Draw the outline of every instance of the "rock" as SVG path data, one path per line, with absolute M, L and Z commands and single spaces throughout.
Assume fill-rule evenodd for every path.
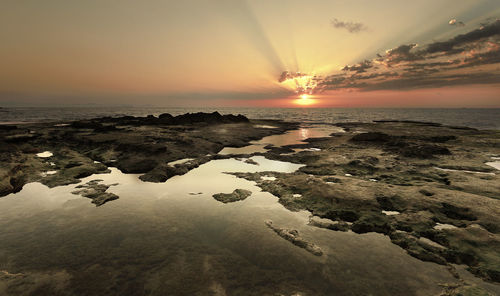
M 234 174 L 256 183 L 261 189 L 278 197 L 281 204 L 291 211 L 307 210 L 317 217 L 310 221 L 311 226 L 337 230 L 334 221 L 346 221 L 347 227 L 356 233 L 377 232 L 388 235 L 393 243 L 399 245 L 415 258 L 445 265 L 456 264 L 466 264 L 469 270 L 482 279 L 500 282 L 500 253 L 496 250 L 500 248 L 500 215 L 500 189 L 499 174 L 484 174 L 494 172 L 483 163 L 491 161 L 491 156 L 500 155 L 500 133 L 496 131 L 457 129 L 452 127 L 406 122 L 381 122 L 377 123 L 345 123 L 341 125 L 346 132 L 335 137 L 320 139 L 313 143 L 324 152 L 305 157 L 308 153 L 297 153 L 289 155 L 279 155 L 268 152 L 262 155 L 272 159 L 306 164 L 293 174 L 274 174 L 278 180 L 274 182 L 263 182 L 260 178 L 267 173 Z M 433 228 L 442 224 L 453 225 L 453 229 Z M 460 171 L 442 172 L 435 167 L 455 169 Z M 381 211 L 398 211 L 399 215 L 386 215 Z M 336 182 L 336 178 L 342 181 L 341 186 L 325 183 Z M 463 170 L 477 171 L 483 174 L 463 172 Z M 294 198 L 293 194 L 301 194 L 300 198 Z M 371 178 L 378 182 L 365 182 Z
M 390 140 L 390 136 L 384 133 L 378 132 L 369 132 L 365 133 L 361 133 L 356 135 L 351 138 L 351 141 L 360 141 L 379 142 L 386 142 Z
M 420 193 L 426 196 L 433 196 L 434 194 L 434 193 L 429 191 L 425 189 L 422 189 L 418 191 L 420 192 Z
M 227 193 L 222 193 L 214 194 L 212 197 L 218 201 L 225 203 L 240 201 L 245 199 L 251 195 L 252 193 L 251 191 L 242 189 L 235 189 L 232 193 L 226 194 Z
M 98 184 L 102 180 L 93 180 L 81 185 L 77 186 L 77 188 L 81 189 L 71 192 L 76 195 L 81 195 L 88 198 L 92 199 L 92 203 L 93 203 L 97 206 L 101 206 L 107 202 L 118 199 L 119 197 L 113 193 L 105 192 L 111 185 Z M 117 184 L 112 184 L 115 185 Z
M 316 256 L 322 256 L 323 252 L 320 247 L 319 247 L 313 243 L 307 241 L 302 238 L 297 230 L 281 228 L 274 226 L 272 220 L 268 220 L 264 222 L 266 225 L 281 237 L 291 242 L 295 245 L 304 249 L 312 254 Z
M 440 211 L 448 217 L 452 219 L 463 220 L 468 220 L 472 221 L 477 219 L 477 218 L 472 212 L 469 208 L 461 207 L 459 207 L 445 202 L 441 204 L 442 206 L 440 210 Z
M 450 155 L 451 153 L 448 148 L 436 145 L 426 144 L 412 144 L 400 148 L 400 149 L 396 150 L 401 154 L 406 157 L 426 158 L 430 158 L 436 155 Z
M 312 216 L 309 218 L 309 222 L 308 224 L 315 227 L 324 228 L 336 231 L 345 231 L 349 230 L 349 226 L 346 222 L 340 221 L 333 221 L 329 219 L 321 218 L 316 216 Z
M 248 164 L 257 165 L 259 165 L 259 163 L 258 163 L 252 159 L 248 158 L 250 159 L 246 159 L 244 162 Z
M 10 125 L 0 124 L 0 130 L 9 131 L 17 129 L 17 126 L 13 125 Z
M 197 113 L 180 115 L 175 117 L 165 113 L 158 117 L 152 116 L 141 117 L 125 116 L 116 118 L 108 117 L 77 121 L 65 124 L 64 128 L 53 123 L 29 123 L 15 129 L 8 128 L 0 129 L 0 157 L 2 165 L 0 167 L 0 197 L 20 190 L 25 183 L 39 181 L 50 187 L 78 183 L 80 178 L 107 171 L 106 165 L 116 167 L 125 173 L 145 174 L 140 178 L 145 181 L 162 182 L 173 176 L 183 174 L 199 165 L 212 159 L 230 158 L 216 154 L 225 146 L 241 147 L 247 145 L 250 141 L 296 128 L 298 124 L 279 121 L 257 120 L 251 122 L 243 115 L 223 115 L 215 113 Z M 177 166 L 173 171 L 164 168 L 164 164 L 174 160 L 193 157 L 199 160 L 188 165 Z M 55 152 L 51 159 L 55 166 L 48 168 L 49 162 L 43 159 L 33 159 L 32 154 L 46 150 Z M 57 174 L 41 178 L 42 173 L 54 169 L 58 170 Z M 271 124 L 277 128 L 265 129 L 254 127 L 258 124 Z M 9 171 L 19 164 L 21 168 L 19 174 Z M 99 161 L 100 165 L 94 165 L 93 161 Z
M 383 195 L 379 195 L 375 197 L 377 198 L 376 199 L 382 209 L 388 211 L 402 211 L 406 208 L 406 204 L 404 200 L 400 197 L 396 195 L 388 196 Z
M 145 173 L 150 171 L 154 169 L 158 164 L 156 160 L 148 158 L 136 157 L 129 157 L 131 158 L 120 159 L 115 163 L 118 169 L 125 173 Z
M 375 232 L 387 234 L 391 233 L 393 229 L 386 216 L 381 214 L 373 214 L 371 215 L 365 215 L 360 218 L 354 222 L 351 228 L 353 232 L 360 233 Z

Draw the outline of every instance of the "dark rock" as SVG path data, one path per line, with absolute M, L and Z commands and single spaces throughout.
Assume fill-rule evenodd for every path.
M 471 212 L 469 208 L 459 207 L 453 205 L 448 203 L 441 203 L 442 207 L 440 211 L 448 217 L 452 219 L 463 220 L 468 220 L 473 221 L 477 219 L 477 217 Z
M 293 229 L 289 229 L 281 228 L 274 226 L 272 220 L 268 220 L 264 222 L 266 225 L 281 237 L 291 242 L 295 245 L 302 248 L 316 256 L 323 256 L 323 251 L 319 247 L 312 243 L 305 240 L 300 236 L 298 231 Z
M 338 219 L 349 222 L 353 222 L 359 219 L 360 215 L 357 210 L 351 209 L 337 209 L 333 210 L 327 211 L 324 217 L 333 220 L 338 220 Z
M 420 193 L 426 196 L 433 196 L 434 194 L 434 193 L 429 191 L 425 189 L 422 189 L 418 191 L 420 192 Z
M 390 140 L 390 136 L 384 133 L 378 132 L 369 132 L 365 133 L 361 133 L 356 135 L 351 138 L 352 141 L 359 141 L 378 142 L 386 142 Z
M 155 168 L 158 164 L 159 163 L 155 160 L 150 158 L 136 157 L 137 158 L 133 158 L 119 159 L 116 163 L 117 166 L 122 172 L 127 173 L 145 173 L 150 171 Z
M 248 164 L 257 165 L 259 165 L 259 163 L 258 163 L 252 159 L 248 158 L 250 159 L 246 159 L 244 162 Z
M 92 199 L 92 201 L 96 206 L 100 206 L 110 201 L 115 200 L 119 198 L 118 196 L 112 193 L 106 192 L 106 191 L 111 185 L 98 184 L 100 180 L 93 180 L 81 185 L 77 186 L 80 190 L 73 191 L 72 193 L 76 195 L 81 195 L 88 198 Z M 117 184 L 112 184 L 115 185 Z
M 242 189 L 235 189 L 232 193 L 226 194 L 227 193 L 222 193 L 214 194 L 212 197 L 218 201 L 225 203 L 240 201 L 245 199 L 251 195 L 252 193 L 251 191 Z
M 418 144 L 416 145 L 409 145 L 399 150 L 400 154 L 406 157 L 425 158 L 430 158 L 436 155 L 450 155 L 451 153 L 448 148 L 436 145 L 426 144 Z
M 17 129 L 17 126 L 13 125 L 6 125 L 0 124 L 0 130 L 5 131 L 9 131 Z
M 389 234 L 393 229 L 386 216 L 375 214 L 371 214 L 367 215 L 363 215 L 361 218 L 354 222 L 351 228 L 354 232 L 358 233 L 375 232 Z
M 400 197 L 396 195 L 390 196 L 378 195 L 377 194 L 376 199 L 380 206 L 383 210 L 392 211 L 402 211 L 406 208 L 406 204 L 404 200 Z
M 345 231 L 349 230 L 349 226 L 346 222 L 340 221 L 333 221 L 325 219 L 320 218 L 316 216 L 312 216 L 311 218 L 310 216 L 309 222 L 308 224 L 315 227 L 324 228 L 336 231 Z
M 456 140 L 457 138 L 458 137 L 451 135 L 447 135 L 449 136 L 434 136 L 429 138 L 429 141 L 437 143 L 443 143 L 452 140 Z

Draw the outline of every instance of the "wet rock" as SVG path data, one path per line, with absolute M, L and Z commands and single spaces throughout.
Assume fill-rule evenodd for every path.
M 366 133 L 361 133 L 356 135 L 351 138 L 351 141 L 364 142 L 364 141 L 373 142 L 386 142 L 390 140 L 390 136 L 387 134 L 379 132 L 368 132 Z
M 81 195 L 88 198 L 92 199 L 92 201 L 96 206 L 100 206 L 110 201 L 115 200 L 119 198 L 118 196 L 112 193 L 106 192 L 109 187 L 116 184 L 109 185 L 99 184 L 100 180 L 91 180 L 85 184 L 76 186 L 79 190 L 71 192 L 76 195 Z
M 139 177 L 142 181 L 149 182 L 155 182 L 157 183 L 166 181 L 173 176 L 182 175 L 188 172 L 189 170 L 187 166 L 175 166 L 173 167 L 166 164 L 162 164 L 154 168 L 154 169 Z
M 7 125 L 1 124 L 0 126 L 0 130 L 7 131 L 9 131 L 17 129 L 17 126 L 13 125 Z
M 330 177 L 332 176 L 328 177 L 323 178 L 323 179 L 325 182 L 334 183 L 342 183 L 342 180 L 336 177 Z
M 259 163 L 258 163 L 252 159 L 248 158 L 250 159 L 246 159 L 244 162 L 248 164 L 257 165 L 259 165 Z
M 442 264 L 465 264 L 477 276 L 490 281 L 497 281 L 500 270 L 500 243 L 499 232 L 500 218 L 496 213 L 500 211 L 500 188 L 499 175 L 489 175 L 461 172 L 449 172 L 439 171 L 434 167 L 466 169 L 476 171 L 493 172 L 483 164 L 491 160 L 491 155 L 500 155 L 499 132 L 464 129 L 455 129 L 451 127 L 407 122 L 381 122 L 376 124 L 366 123 L 356 123 L 340 124 L 347 130 L 344 134 L 315 141 L 314 145 L 324 151 L 311 157 L 304 152 L 289 155 L 263 154 L 274 159 L 306 164 L 298 172 L 291 174 L 275 174 L 277 179 L 273 182 L 261 182 L 259 174 L 239 175 L 247 179 L 256 181 L 258 186 L 278 197 L 281 204 L 292 211 L 307 210 L 319 218 L 315 218 L 311 225 L 328 229 L 333 223 L 321 219 L 351 222 L 350 229 L 356 233 L 379 232 L 390 236 L 392 242 L 399 245 L 415 258 Z M 398 211 L 399 215 L 384 215 L 382 211 Z M 444 224 L 453 225 L 453 229 L 434 228 Z M 342 180 L 341 186 L 325 183 L 330 182 L 337 183 L 336 179 Z M 293 194 L 300 194 L 301 198 L 293 198 Z M 371 178 L 378 182 L 367 182 Z
M 428 196 L 433 196 L 434 194 L 434 193 L 429 191 L 425 189 L 422 189 L 418 191 L 423 195 Z
M 477 219 L 477 217 L 473 214 L 469 208 L 459 207 L 456 206 L 448 203 L 442 203 L 442 208 L 439 210 L 448 217 L 452 219 L 463 220 L 468 220 L 472 221 Z
M 122 171 L 122 172 L 127 173 L 145 173 L 155 168 L 159 164 L 156 160 L 148 158 L 136 157 L 132 157 L 130 158 L 121 159 L 116 162 L 116 167 Z
M 351 227 L 352 231 L 359 233 L 375 232 L 387 234 L 392 233 L 393 229 L 386 215 L 372 213 L 374 214 L 364 215 L 359 219 L 355 221 Z
M 295 245 L 302 248 L 316 256 L 322 256 L 323 252 L 320 247 L 319 247 L 313 243 L 307 241 L 302 238 L 297 230 L 291 229 L 281 228 L 274 226 L 272 220 L 268 220 L 264 222 L 266 225 L 281 237 L 291 242 Z
M 214 194 L 212 197 L 218 201 L 225 203 L 240 201 L 245 199 L 251 195 L 252 193 L 251 191 L 242 189 L 235 189 L 232 193 L 226 194 L 227 193 L 222 193 Z
M 417 238 L 407 233 L 401 232 L 394 232 L 390 234 L 391 241 L 395 244 L 403 248 L 412 256 L 421 260 L 425 261 L 434 262 L 443 265 L 447 262 L 445 258 L 433 251 L 426 249 L 423 245 L 419 243 Z
M 486 290 L 473 284 L 467 283 L 460 283 L 462 284 L 454 285 L 445 285 L 444 287 L 444 291 L 439 295 L 444 296 L 494 296 Z
M 308 224 L 315 227 L 324 228 L 336 231 L 345 231 L 349 230 L 349 226 L 346 222 L 340 221 L 333 221 L 329 219 L 321 218 L 316 216 L 312 216 L 311 218 L 310 216 L 309 222 Z
M 442 143 L 447 142 L 451 140 L 456 140 L 457 138 L 456 136 L 452 135 L 446 135 L 442 136 L 433 136 L 427 139 L 431 142 L 440 143 Z
M 339 219 L 344 221 L 351 222 L 357 221 L 360 217 L 360 213 L 354 209 L 333 209 L 335 210 L 330 210 L 326 212 L 323 216 L 326 218 L 330 219 L 335 220 Z
M 388 211 L 398 211 L 398 212 L 402 211 L 406 208 L 406 204 L 404 200 L 400 197 L 396 195 L 388 196 L 383 195 L 379 195 L 375 197 L 377 198 L 376 199 L 382 209 Z
M 242 115 L 234 115 L 230 114 L 226 115 L 222 115 L 218 112 L 208 113 L 199 112 L 197 113 L 189 113 L 177 116 L 172 119 L 174 124 L 182 124 L 205 123 L 230 123 L 245 122 L 249 122 L 248 118 Z
M 445 147 L 436 145 L 426 144 L 410 144 L 401 147 L 397 150 L 400 154 L 406 157 L 425 158 L 431 158 L 437 155 L 450 155 L 451 153 L 449 149 Z

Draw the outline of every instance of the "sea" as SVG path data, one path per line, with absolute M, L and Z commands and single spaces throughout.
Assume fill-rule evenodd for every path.
M 159 107 L 103 106 L 86 106 L 82 107 L 8 107 L 0 108 L 0 124 L 17 123 L 79 120 L 107 116 L 117 117 L 126 115 L 139 116 L 153 115 L 157 116 L 163 113 L 169 113 L 175 115 L 191 112 L 212 112 L 217 111 L 222 114 L 242 114 L 252 119 L 275 119 L 307 123 L 367 122 L 375 120 L 410 120 L 441 123 L 447 125 L 471 127 L 481 129 L 500 130 L 500 108 L 384 108 L 257 108 L 206 108 L 194 107 L 185 108 Z

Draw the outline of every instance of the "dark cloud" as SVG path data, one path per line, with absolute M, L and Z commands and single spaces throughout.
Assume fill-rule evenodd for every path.
M 346 29 L 348 32 L 353 33 L 357 33 L 362 31 L 366 31 L 368 28 L 364 24 L 359 22 L 341 21 L 336 18 L 335 18 L 331 20 L 331 24 L 334 28 L 341 29 Z
M 472 46 L 476 45 L 475 42 L 482 41 L 485 39 L 493 37 L 500 38 L 500 20 L 495 21 L 495 22 L 481 26 L 482 27 L 464 34 L 456 35 L 455 37 L 443 42 L 435 42 L 428 45 L 426 51 L 428 53 L 433 53 L 442 52 L 447 53 L 454 54 L 461 50 L 465 46 Z
M 418 75 L 391 80 L 387 80 L 376 83 L 364 84 L 362 88 L 359 88 L 363 91 L 396 89 L 401 90 L 405 90 L 427 88 L 436 88 L 448 86 L 479 84 L 495 84 L 500 82 L 500 73 L 463 73 L 465 74 L 446 75 L 437 77 L 433 77 L 425 75 Z
M 365 70 L 372 68 L 373 66 L 373 65 L 372 61 L 368 60 L 366 60 L 362 62 L 351 66 L 347 65 L 341 70 L 346 71 L 353 71 L 357 73 L 362 73 L 367 71 Z
M 409 44 L 401 45 L 395 48 L 391 49 L 387 51 L 385 56 L 381 57 L 379 56 L 379 60 L 385 63 L 386 65 L 391 66 L 398 63 L 406 61 L 414 61 L 422 58 L 421 52 L 412 51 L 418 45 L 415 43 Z
M 491 65 L 500 64 L 500 20 L 495 20 L 467 33 L 458 35 L 445 41 L 439 41 L 420 46 L 414 43 L 404 44 L 386 51 L 385 54 L 377 54 L 373 60 L 365 60 L 357 64 L 345 66 L 341 73 L 328 76 L 318 83 L 318 90 L 345 89 L 357 89 L 361 91 L 389 89 L 409 89 L 472 84 L 500 84 L 500 68 Z
M 278 80 L 280 83 L 285 81 L 289 79 L 292 79 L 304 76 L 308 76 L 306 74 L 299 72 L 295 72 L 283 71 L 280 76 Z

